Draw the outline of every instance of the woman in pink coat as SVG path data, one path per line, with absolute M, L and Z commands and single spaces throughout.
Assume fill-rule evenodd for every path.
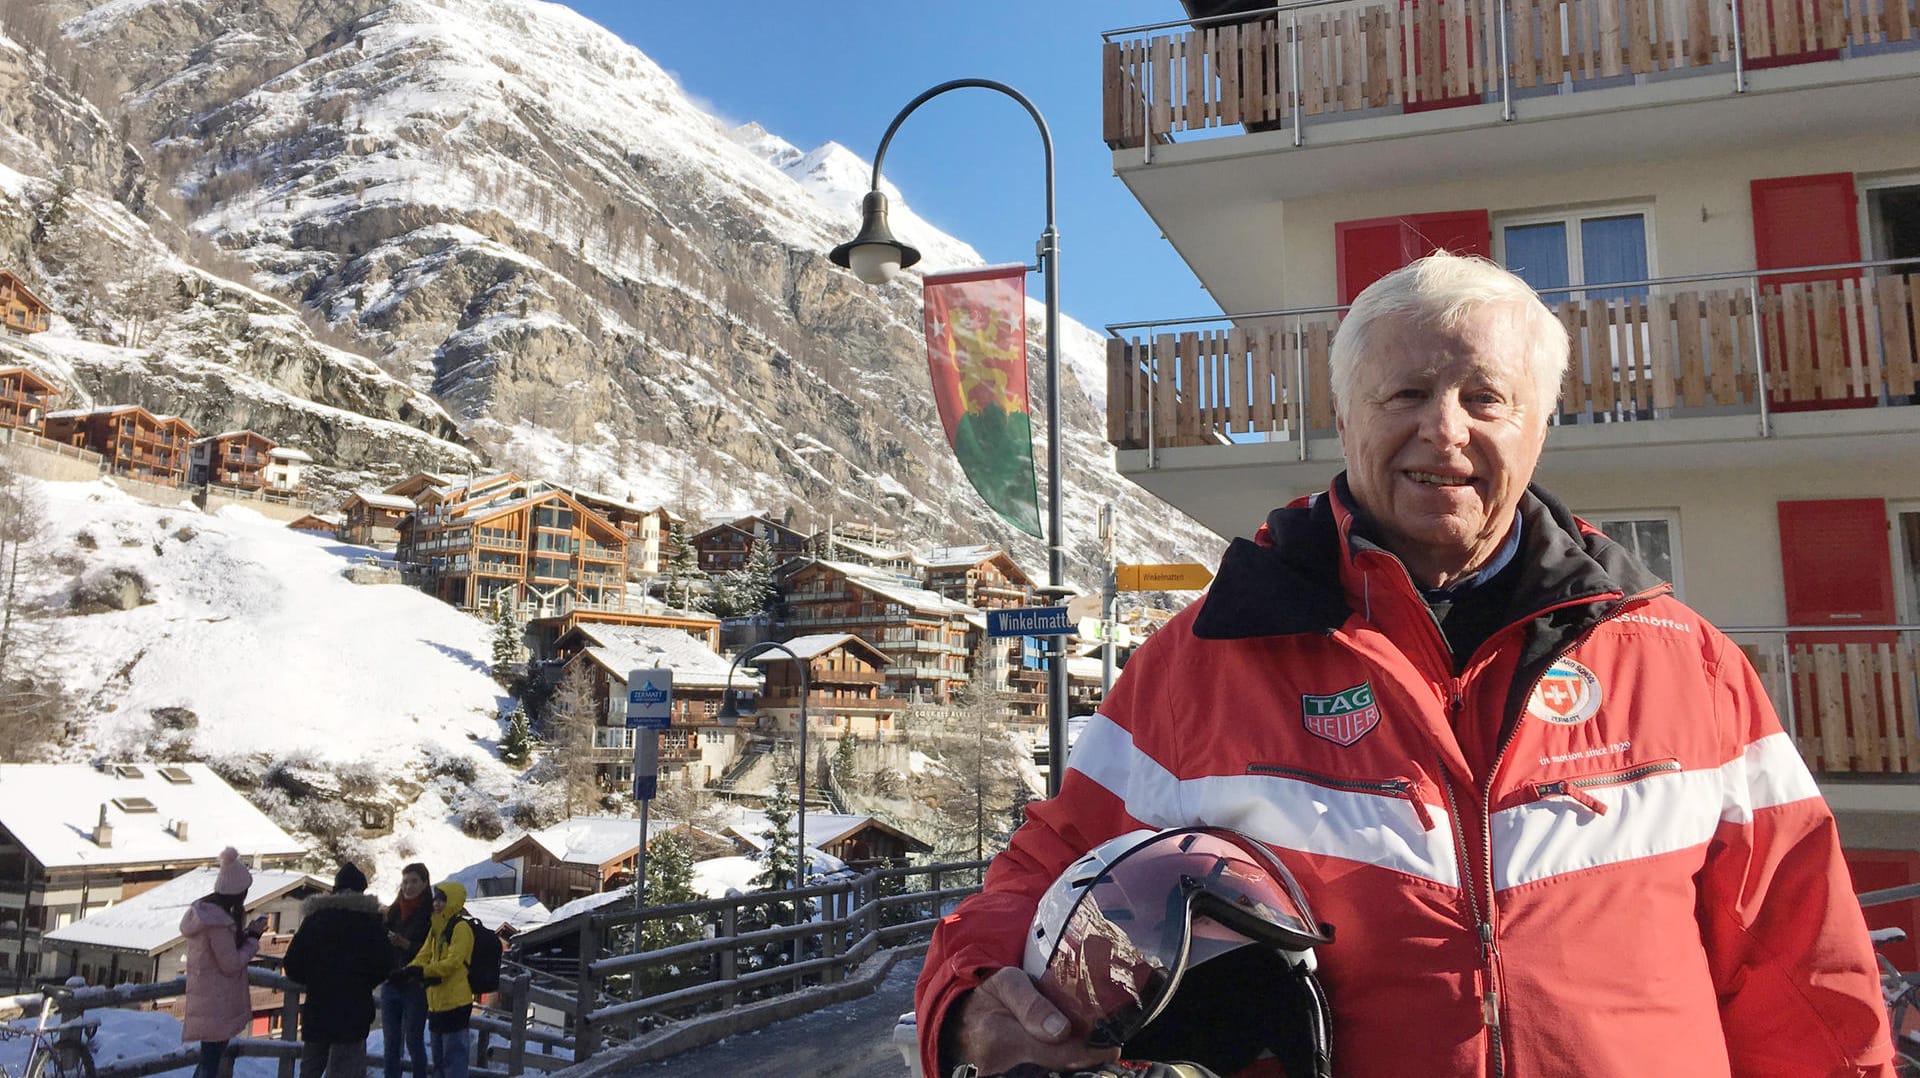
M 251 874 L 231 846 L 222 851 L 214 892 L 190 905 L 179 926 L 187 941 L 187 968 L 182 1041 L 200 1041 L 200 1055 L 193 1078 L 215 1078 L 228 1041 L 248 1028 L 252 1015 L 247 970 L 268 920 L 263 916 L 242 927 L 246 894 L 252 882 Z

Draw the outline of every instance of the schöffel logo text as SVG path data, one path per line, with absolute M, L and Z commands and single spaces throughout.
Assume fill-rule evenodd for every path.
M 1370 683 L 1364 683 L 1330 695 L 1302 694 L 1303 726 L 1309 733 L 1344 746 L 1350 746 L 1378 725 L 1381 716 Z

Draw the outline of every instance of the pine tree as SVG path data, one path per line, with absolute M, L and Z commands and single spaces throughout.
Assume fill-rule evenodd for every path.
M 697 553 L 687 541 L 683 524 L 676 522 L 669 527 L 669 550 L 664 573 L 663 596 L 668 605 L 687 610 L 703 610 L 708 608 L 706 598 L 695 585 L 704 575 L 699 567 Z
M 649 907 L 669 906 L 698 900 L 701 896 L 693 889 L 693 853 L 687 838 L 678 832 L 666 831 L 648 843 L 646 871 L 646 902 Z M 697 915 L 642 922 L 640 950 L 655 950 L 699 938 L 703 930 L 701 920 Z
M 761 834 L 765 847 L 759 856 L 763 869 L 749 881 L 756 891 L 775 891 L 793 888 L 797 864 L 794 856 L 795 836 L 793 825 L 796 803 L 786 777 L 776 779 L 774 790 L 763 810 L 768 826 Z
M 840 739 L 832 760 L 832 775 L 843 787 L 853 780 L 856 766 L 857 736 L 850 730 Z
M 499 754 L 502 761 L 516 768 L 525 767 L 531 758 L 533 743 L 529 720 L 524 707 L 517 705 L 508 720 L 507 730 L 500 744 Z
M 506 592 L 502 592 L 496 599 L 494 605 L 492 649 L 492 671 L 494 678 L 504 684 L 512 680 L 512 666 L 519 661 L 522 635 L 514 610 Z

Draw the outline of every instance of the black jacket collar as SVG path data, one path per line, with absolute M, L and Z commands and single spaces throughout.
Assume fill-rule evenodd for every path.
M 1238 538 L 1230 545 L 1192 626 L 1195 635 L 1204 639 L 1237 639 L 1310 632 L 1326 633 L 1337 629 L 1352 614 L 1340 578 L 1341 541 L 1333 504 L 1335 496 L 1350 505 L 1343 474 L 1335 479 L 1333 494 L 1317 494 L 1308 505 L 1275 509 L 1267 518 L 1264 544 Z M 1623 548 L 1598 533 L 1583 531 L 1573 514 L 1555 496 L 1536 484 L 1522 497 L 1523 547 L 1517 556 L 1524 572 L 1514 594 L 1514 621 L 1570 601 L 1618 594 L 1632 596 L 1662 587 L 1663 582 Z

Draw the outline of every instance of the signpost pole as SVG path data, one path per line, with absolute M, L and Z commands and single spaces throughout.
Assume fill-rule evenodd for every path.
M 631 669 L 626 680 L 626 728 L 635 732 L 633 766 L 634 796 L 639 805 L 640 830 L 635 869 L 635 909 L 643 908 L 646 900 L 645 874 L 650 802 L 657 795 L 659 730 L 670 727 L 672 696 L 672 669 Z
M 1113 556 L 1114 508 L 1110 502 L 1102 510 L 1099 535 L 1103 551 L 1103 603 L 1101 616 L 1103 624 L 1102 665 L 1102 701 L 1111 690 L 1114 678 L 1115 646 L 1114 620 L 1117 592 Z

